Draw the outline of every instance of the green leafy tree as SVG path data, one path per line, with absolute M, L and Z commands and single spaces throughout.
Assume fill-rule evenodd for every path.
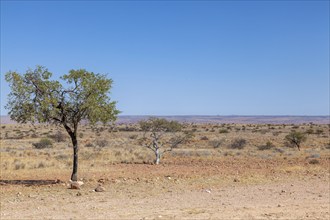
M 155 155 L 155 164 L 159 164 L 162 156 L 167 152 L 172 151 L 172 149 L 177 147 L 185 141 L 191 136 L 187 134 L 182 133 L 182 126 L 179 122 L 175 121 L 169 121 L 165 119 L 157 118 L 151 118 L 144 121 L 139 121 L 139 125 L 141 129 L 144 133 L 143 138 L 139 139 L 140 144 L 145 147 L 153 151 Z
M 291 131 L 287 136 L 286 134 L 285 140 L 291 145 L 295 146 L 300 150 L 301 143 L 306 141 L 307 139 L 304 133 L 303 133 L 296 131 Z
M 75 70 L 71 70 L 66 74 L 61 77 L 61 82 L 56 80 L 51 80 L 52 73 L 48 71 L 45 67 L 37 66 L 34 70 L 28 69 L 25 74 L 9 71 L 6 75 L 6 80 L 9 84 L 11 89 L 6 107 L 12 120 L 22 123 L 32 122 L 47 123 L 62 125 L 71 138 L 73 149 L 73 169 L 71 177 L 71 181 L 77 181 L 78 161 L 78 149 L 79 151 L 77 136 L 79 123 L 83 120 L 87 120 L 92 124 L 99 122 L 108 123 L 116 120 L 116 117 L 119 112 L 116 108 L 116 102 L 110 100 L 109 94 L 112 84 L 112 80 L 107 78 L 106 75 L 98 74 L 81 69 Z

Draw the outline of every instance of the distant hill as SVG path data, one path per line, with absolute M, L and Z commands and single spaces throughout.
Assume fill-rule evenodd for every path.
M 133 116 L 119 116 L 117 122 L 118 123 L 134 123 L 143 120 L 147 119 L 150 117 L 156 117 L 165 118 L 169 120 L 174 120 L 182 122 L 195 123 L 227 123 L 250 124 L 301 124 L 305 123 L 326 124 L 330 124 L 330 116 L 196 116 L 192 115 L 182 116 L 137 116 L 131 115 Z M 10 116 L 1 116 L 1 124 L 12 124 L 17 123 L 10 120 Z

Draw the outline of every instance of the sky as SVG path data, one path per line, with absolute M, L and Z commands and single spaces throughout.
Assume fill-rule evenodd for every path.
M 10 70 L 25 73 L 26 69 L 41 65 L 47 67 L 56 79 L 70 70 L 83 68 L 96 73 L 107 74 L 114 82 L 111 92 L 111 99 L 119 102 L 117 106 L 122 115 L 329 115 L 329 1 L 129 1 L 1 1 L 1 115 L 7 115 L 9 111 L 4 108 L 10 88 L 4 79 L 4 74 Z

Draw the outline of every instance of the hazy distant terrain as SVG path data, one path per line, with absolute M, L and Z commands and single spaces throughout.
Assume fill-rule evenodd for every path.
M 165 118 L 169 120 L 176 120 L 182 122 L 205 123 L 225 123 L 248 124 L 301 124 L 305 123 L 326 124 L 330 124 L 330 116 L 208 116 L 200 115 L 196 116 L 192 115 L 182 116 L 146 116 L 129 115 L 127 116 L 119 116 L 117 122 L 118 123 L 134 123 L 138 121 L 146 119 L 150 117 L 158 117 Z M 9 116 L 1 116 L 1 124 L 10 124 L 16 122 L 11 121 Z

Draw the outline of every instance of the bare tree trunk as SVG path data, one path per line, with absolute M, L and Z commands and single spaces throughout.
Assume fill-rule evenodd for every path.
M 73 181 L 77 181 L 78 177 L 77 179 L 78 165 L 78 152 L 79 148 L 78 147 L 78 143 L 77 139 L 75 135 L 74 135 L 72 136 L 71 136 L 73 147 L 73 169 L 71 177 L 72 182 Z
M 156 158 L 155 163 L 157 166 L 160 162 L 161 154 L 159 148 L 157 148 L 155 152 Z

